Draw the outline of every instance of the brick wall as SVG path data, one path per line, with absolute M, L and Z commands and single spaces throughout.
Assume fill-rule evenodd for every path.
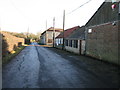
M 120 63 L 118 63 L 118 26 L 120 25 L 118 25 L 120 22 L 119 23 L 117 22 L 116 21 L 116 25 L 112 25 L 113 22 L 109 23 L 108 23 L 95 26 L 91 26 L 86 28 L 87 32 L 86 37 L 86 54 L 93 57 L 106 61 L 111 62 L 117 64 L 119 64 L 120 66 Z M 92 29 L 92 33 L 88 33 L 89 28 L 90 29 Z
M 5 55 L 9 52 L 13 51 L 13 50 L 19 46 L 23 45 L 24 43 L 24 39 L 22 38 L 20 38 L 13 36 L 10 34 L 6 32 L 2 32 L 1 35 L 2 33 L 2 54 Z

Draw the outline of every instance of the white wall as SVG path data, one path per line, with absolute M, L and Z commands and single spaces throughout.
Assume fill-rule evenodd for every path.
M 53 41 L 53 32 L 51 31 L 47 31 L 47 37 L 46 41 L 47 39 L 47 45 L 48 43 L 48 39 L 52 39 Z M 62 32 L 55 32 L 55 37 L 56 37 Z M 55 42 L 56 44 L 56 39 Z M 53 43 L 52 42 L 52 44 L 53 44 Z
M 45 40 L 46 34 L 42 34 L 44 35 L 41 35 L 41 42 L 42 44 L 46 44 L 46 38 Z
M 75 48 L 67 46 L 65 46 L 65 48 L 66 50 L 74 53 L 79 54 L 79 48 Z
M 42 35 L 41 36 L 41 43 L 43 44 L 47 44 L 47 45 L 51 44 L 49 45 L 53 44 L 53 31 L 45 31 L 47 32 Z M 62 32 L 55 32 L 55 37 L 56 37 Z M 52 40 L 52 43 L 48 43 L 49 38 L 50 39 Z
M 78 40 L 78 48 L 74 48 L 73 46 L 74 42 L 72 42 L 72 47 L 68 46 L 65 46 L 65 49 L 68 51 L 78 54 L 80 54 L 80 47 L 81 47 L 81 55 L 82 54 L 86 53 L 84 52 L 85 50 L 85 40 L 82 40 L 81 45 L 81 46 L 80 45 L 80 40 Z M 69 45 L 69 42 L 68 43 Z
M 82 40 L 81 50 L 81 54 L 85 54 L 85 40 Z
M 80 53 L 79 50 L 80 45 L 79 47 L 80 43 L 80 41 L 78 39 L 78 48 L 74 48 L 72 44 L 72 47 L 69 46 L 65 46 L 65 49 L 68 51 L 78 54 Z M 68 43 L 69 45 L 69 40 Z M 72 43 L 73 45 L 73 42 Z

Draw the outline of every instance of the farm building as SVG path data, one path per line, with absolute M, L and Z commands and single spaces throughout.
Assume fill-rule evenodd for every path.
M 62 33 L 58 35 L 55 39 L 55 43 L 57 48 L 61 48 L 62 50 L 63 46 L 63 31 Z M 65 30 L 64 33 L 64 39 L 65 39 L 70 35 L 74 32 L 72 31 L 74 31 L 80 27 L 78 26 L 76 26 Z
M 119 28 L 118 28 L 120 25 L 120 2 L 113 2 L 115 3 L 109 2 L 104 2 L 91 18 L 86 24 L 86 36 L 85 34 L 86 38 L 86 55 L 94 57 L 105 61 L 113 63 L 118 64 L 120 65 L 118 57 L 118 46 L 119 46 L 118 44 L 120 40 L 118 40 L 118 32 Z M 114 5 L 115 7 L 112 6 Z
M 65 39 L 65 50 L 78 54 L 85 54 L 85 26 L 83 26 L 77 29 L 70 35 Z

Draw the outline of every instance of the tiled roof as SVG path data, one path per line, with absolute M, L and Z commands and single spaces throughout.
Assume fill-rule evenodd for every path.
M 64 31 L 64 38 L 66 38 L 74 31 L 79 28 L 81 27 L 77 26 L 76 27 L 70 28 Z M 56 37 L 57 38 L 63 38 L 63 32 Z
M 63 29 L 59 28 L 55 28 L 56 31 L 63 31 Z M 53 27 L 49 27 L 51 28 L 47 29 L 47 31 L 51 31 L 52 30 L 53 32 Z
M 70 35 L 68 35 L 70 36 L 66 38 L 69 39 L 85 39 L 85 26 L 83 26 L 81 27 L 76 30 Z
M 62 32 L 64 30 L 60 28 L 55 28 L 55 32 Z M 42 35 L 47 31 L 53 31 L 53 27 L 50 27 L 50 28 L 44 31 L 41 35 Z

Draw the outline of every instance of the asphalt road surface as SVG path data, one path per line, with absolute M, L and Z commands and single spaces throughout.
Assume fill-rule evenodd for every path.
M 3 67 L 3 75 L 2 79 L 3 84 L 3 88 L 112 88 L 119 87 L 118 79 L 119 75 L 118 67 L 113 65 L 96 60 L 88 57 L 76 55 L 68 52 L 53 48 L 40 46 L 28 46 L 18 54 L 15 58 L 11 60 L 11 62 Z M 37 43 L 32 43 L 32 45 L 37 45 Z

